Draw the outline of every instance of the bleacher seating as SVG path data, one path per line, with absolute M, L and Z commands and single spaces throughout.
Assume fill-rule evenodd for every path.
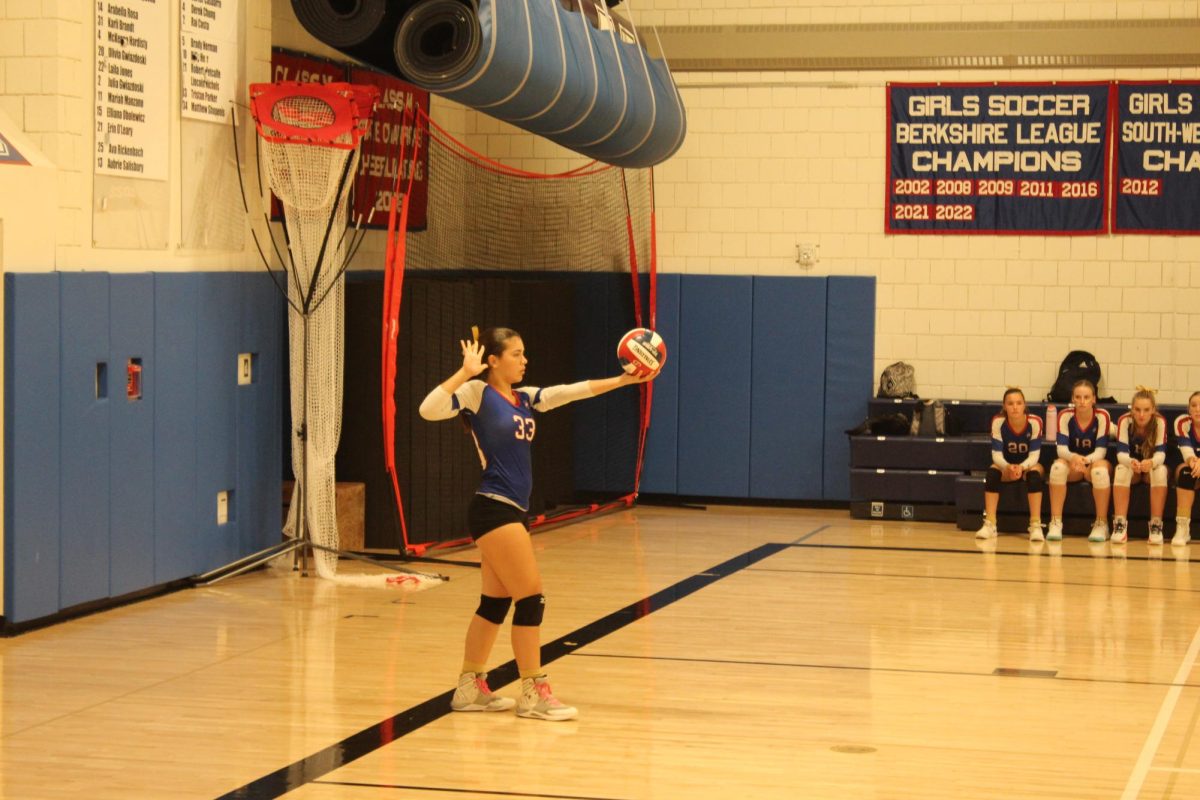
M 961 530 L 975 530 L 980 524 L 984 506 L 984 476 L 991 462 L 989 425 L 1002 406 L 999 402 L 946 400 L 944 405 L 963 433 L 957 436 L 850 436 L 851 515 L 856 518 L 903 519 L 956 522 Z M 1095 516 L 1090 483 L 1070 483 L 1064 510 L 1064 533 L 1086 535 Z M 1010 484 L 1001 490 L 997 525 L 1003 532 L 1021 532 L 1028 527 L 1028 507 L 1023 484 Z M 1149 507 L 1147 485 L 1140 484 L 1132 488 L 1129 516 L 1131 536 L 1146 536 Z M 868 403 L 868 416 L 875 417 L 900 412 L 910 417 L 919 400 L 875 399 Z M 1168 536 L 1174 530 L 1175 494 L 1172 484 L 1163 517 Z M 1168 429 L 1168 466 L 1172 474 L 1181 460 L 1174 438 Z M 1186 407 L 1163 405 L 1159 410 L 1170 427 Z M 1057 456 L 1053 443 L 1044 443 L 1041 461 L 1047 471 Z M 1126 404 L 1100 404 L 1115 420 L 1129 409 Z M 1046 403 L 1029 403 L 1029 411 L 1045 419 Z M 1049 491 L 1043 492 L 1043 521 L 1049 520 Z M 1115 446 L 1109 446 L 1108 458 L 1115 463 Z

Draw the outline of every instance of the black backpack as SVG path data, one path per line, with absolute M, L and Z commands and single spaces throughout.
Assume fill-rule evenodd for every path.
M 1084 379 L 1091 381 L 1094 386 L 1098 388 L 1101 378 L 1101 368 L 1094 355 L 1086 351 L 1073 350 L 1066 355 L 1061 364 L 1058 375 L 1046 399 L 1056 403 L 1069 403 L 1072 398 L 1072 388 L 1075 382 Z

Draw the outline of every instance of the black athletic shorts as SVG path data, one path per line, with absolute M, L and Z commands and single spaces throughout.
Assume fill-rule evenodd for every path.
M 528 529 L 528 514 L 515 506 L 480 494 L 475 494 L 469 504 L 467 517 L 469 533 L 473 539 L 477 539 L 489 532 L 507 524 L 518 523 Z

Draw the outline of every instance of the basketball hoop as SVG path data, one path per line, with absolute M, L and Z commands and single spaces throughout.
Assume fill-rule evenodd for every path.
M 250 85 L 250 104 L 261 145 L 259 174 L 267 174 L 269 187 L 283 206 L 287 283 L 285 293 L 290 311 L 289 321 L 293 469 L 297 481 L 285 528 L 293 539 L 200 577 L 205 583 L 231 576 L 288 553 L 296 553 L 303 570 L 307 571 L 306 548 L 311 546 L 318 575 L 341 583 L 421 589 L 440 583 L 445 578 L 383 564 L 390 574 L 337 575 L 339 555 L 375 562 L 359 555 L 338 550 L 334 462 L 340 434 L 342 398 L 344 274 L 356 243 L 349 236 L 348 201 L 362 142 L 379 97 L 379 89 L 368 85 L 284 82 Z

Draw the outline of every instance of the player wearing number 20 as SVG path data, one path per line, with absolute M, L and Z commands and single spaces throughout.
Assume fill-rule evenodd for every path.
M 541 666 L 540 631 L 544 609 L 543 586 L 526 522 L 532 484 L 531 445 L 536 433 L 536 413 L 654 378 L 658 372 L 639 376 L 624 373 L 617 377 L 548 387 L 514 387 L 524 379 L 527 362 L 523 341 L 515 331 L 505 328 L 485 329 L 476 341 L 461 341 L 462 367 L 429 393 L 420 406 L 421 417 L 432 421 L 450 419 L 462 413 L 476 444 L 483 467 L 482 481 L 468 508 L 468 529 L 481 553 L 481 598 L 467 631 L 463 666 L 451 704 L 454 711 L 505 711 L 516 705 L 517 716 L 554 721 L 573 719 L 578 711 L 555 698 Z M 520 702 L 493 694 L 487 684 L 486 662 L 510 606 L 514 608 L 511 632 L 512 645 L 521 679 Z
M 1028 413 L 1023 392 L 1017 388 L 1008 388 L 1003 397 L 1003 412 L 993 417 L 991 445 L 993 462 L 985 477 L 985 519 L 975 538 L 990 539 L 997 535 L 997 512 L 1001 483 L 1025 481 L 1030 512 L 1029 534 L 1031 541 L 1044 541 L 1040 510 L 1045 473 L 1039 462 L 1043 425 L 1040 417 Z

